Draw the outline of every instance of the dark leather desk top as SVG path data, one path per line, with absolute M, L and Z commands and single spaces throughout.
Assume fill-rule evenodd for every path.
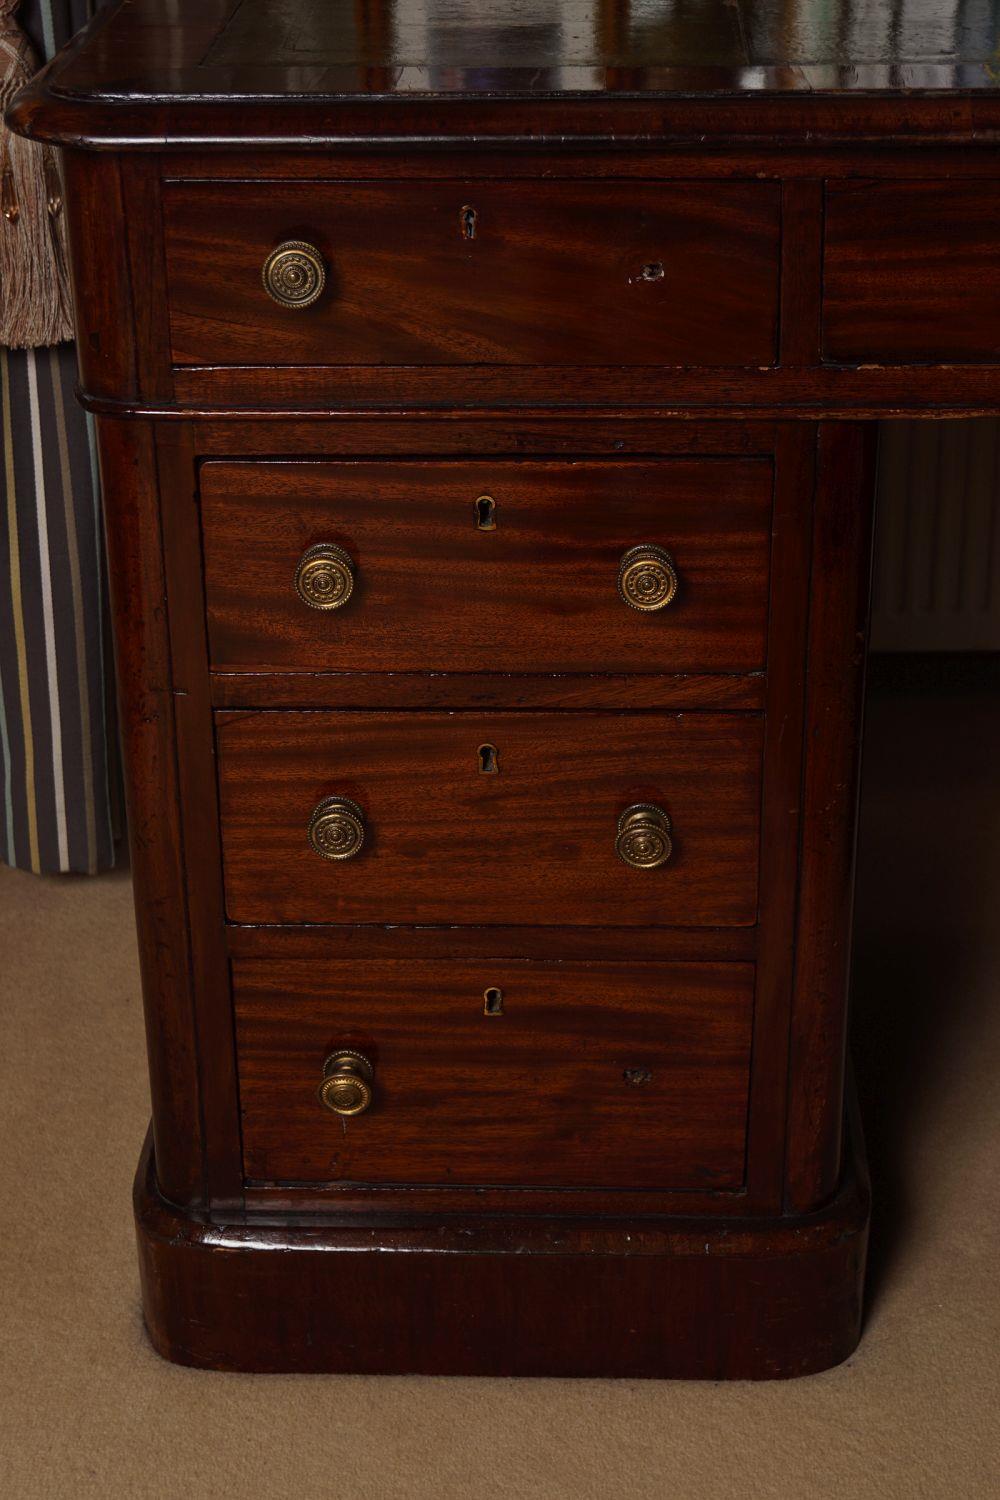
M 608 139 L 811 135 L 813 139 L 994 139 L 1000 124 L 1000 3 L 921 0 L 906 7 L 850 0 L 554 0 L 377 0 L 353 6 L 324 0 L 178 0 L 167 10 L 160 0 L 120 0 L 101 15 L 16 109 L 17 126 L 68 143 L 109 146 L 289 139 L 312 141 L 482 136 L 515 139 L 564 136 Z

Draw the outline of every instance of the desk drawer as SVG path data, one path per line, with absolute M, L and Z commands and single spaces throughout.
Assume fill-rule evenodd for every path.
M 236 923 L 393 923 L 696 926 L 753 924 L 756 910 L 762 720 L 752 714 L 259 712 L 219 714 L 217 721 L 223 843 L 228 916 Z M 636 818 L 634 841 L 618 824 L 627 809 L 647 805 L 660 811 L 651 828 Z M 655 867 L 635 868 L 625 862 L 621 852 L 666 859 Z
M 775 361 L 781 193 L 774 183 L 550 182 L 473 181 L 167 183 L 164 197 L 173 361 L 178 365 L 460 366 L 465 365 L 765 365 Z M 262 268 L 270 253 L 286 242 L 304 242 L 320 254 L 326 285 L 312 305 L 289 308 L 274 302 L 262 285 Z
M 200 471 L 210 647 L 214 668 L 221 670 L 748 672 L 764 666 L 773 472 L 769 460 L 728 458 L 642 462 L 522 462 L 208 463 Z M 345 552 L 353 586 L 345 604 L 331 606 L 321 548 L 331 545 Z M 676 594 L 669 598 L 671 570 L 676 574 Z
M 952 363 L 1000 363 L 1000 199 L 993 181 L 838 182 L 827 187 L 824 284 L 824 352 L 827 359 L 847 362 Z
M 754 972 L 752 964 L 684 964 L 368 961 L 236 961 L 234 975 L 245 1173 L 253 1181 L 605 1187 L 642 1189 L 737 1188 L 743 1178 Z M 359 1053 L 372 1099 L 362 1113 L 338 1116 L 317 1099 L 326 1060 L 343 1052 Z M 348 1089 L 333 1096 L 332 1104 L 352 1109 L 364 1098 Z M 346 1076 L 362 1065 L 348 1058 Z

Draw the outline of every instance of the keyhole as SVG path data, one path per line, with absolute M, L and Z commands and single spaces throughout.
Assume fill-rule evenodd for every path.
M 479 764 L 479 774 L 498 774 L 499 769 L 497 748 L 493 745 L 488 743 L 480 746 L 478 750 Z
M 632 1086 L 642 1086 L 652 1081 L 652 1072 L 646 1068 L 640 1067 L 631 1067 L 623 1069 L 623 1078 L 626 1083 Z
M 489 987 L 484 992 L 484 1014 L 488 1016 L 503 1015 L 503 993 L 501 989 L 496 987 Z
M 482 531 L 491 531 L 496 529 L 496 502 L 490 495 L 484 494 L 477 498 L 475 505 L 475 518 L 477 528 Z
M 466 205 L 460 209 L 460 220 L 463 237 L 470 241 L 475 239 L 477 226 L 478 214 L 473 207 Z

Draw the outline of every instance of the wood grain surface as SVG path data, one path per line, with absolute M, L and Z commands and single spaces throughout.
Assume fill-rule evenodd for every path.
M 964 183 L 941 180 L 903 183 L 832 183 L 827 186 L 824 273 L 824 351 L 826 358 L 845 362 L 920 363 L 997 363 L 1000 359 L 1000 267 L 996 253 L 1000 234 L 1000 207 L 996 182 Z
M 748 925 L 756 920 L 762 720 L 754 715 L 546 713 L 290 713 L 217 713 L 222 829 L 228 917 L 238 923 L 367 922 L 673 925 Z M 668 863 L 656 869 L 632 870 L 615 853 L 616 822 L 623 809 L 640 801 L 662 805 L 673 823 L 674 853 Z M 306 830 L 313 807 L 336 793 L 351 797 L 365 812 L 366 844 L 352 860 L 326 862 L 309 847 Z M 496 747 L 499 774 L 481 774 L 478 748 L 488 742 Z
M 208 463 L 201 468 L 200 482 L 211 656 L 215 670 L 490 672 L 749 672 L 764 667 L 772 480 L 771 465 L 765 460 L 709 459 L 618 463 L 473 460 L 449 463 Z M 620 559 L 629 547 L 650 542 L 670 552 L 681 582 L 674 602 L 656 613 L 640 613 L 623 602 L 617 587 Z M 308 547 L 326 540 L 348 551 L 357 572 L 349 603 L 328 613 L 305 606 L 292 587 L 297 563 Z M 475 501 L 485 494 L 493 501 L 493 531 L 476 529 Z
M 522 1213 L 374 1219 L 355 1213 L 305 1221 L 264 1216 L 226 1226 L 187 1219 L 158 1195 L 148 1147 L 136 1178 L 135 1202 L 145 1312 L 154 1347 L 169 1360 L 229 1370 L 731 1379 L 772 1379 L 810 1374 L 846 1359 L 858 1343 L 870 1197 L 857 1131 L 849 1139 L 849 1166 L 837 1195 L 821 1214 L 750 1223 L 718 1216 L 543 1217 Z
M 752 965 L 379 961 L 365 963 L 243 960 L 233 966 L 245 1168 L 251 1180 L 610 1187 L 626 1183 L 634 1189 L 737 1186 L 743 1179 L 753 982 Z M 325 1057 L 342 1045 L 360 1050 L 375 1064 L 374 1102 L 362 1115 L 341 1118 L 322 1107 L 316 1097 Z M 503 1014 L 484 1015 L 484 990 L 501 989 Z
M 555 181 L 508 184 L 472 179 L 453 182 L 365 183 L 170 183 L 163 189 L 173 354 L 176 365 L 589 365 L 765 365 L 775 361 L 781 192 L 771 183 L 678 184 Z M 313 243 L 327 262 L 327 289 L 312 307 L 288 310 L 273 302 L 260 283 L 263 263 L 275 245 L 288 239 Z M 463 227 L 465 209 L 476 214 L 474 238 Z

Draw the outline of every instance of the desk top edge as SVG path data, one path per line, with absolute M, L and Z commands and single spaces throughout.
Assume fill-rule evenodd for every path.
M 1000 0 L 990 0 L 975 28 L 966 23 L 956 2 L 885 37 L 892 10 L 844 0 L 832 26 L 817 0 L 702 0 L 680 7 L 665 0 L 543 0 L 377 0 L 346 12 L 321 0 L 176 0 L 168 21 L 158 0 L 120 0 L 102 11 L 17 98 L 8 115 L 15 130 L 61 144 L 99 147 L 221 145 L 300 138 L 307 143 L 434 138 L 461 140 L 472 134 L 553 141 L 583 137 L 606 142 L 700 137 L 707 143 L 797 135 L 984 140 L 1000 130 Z

